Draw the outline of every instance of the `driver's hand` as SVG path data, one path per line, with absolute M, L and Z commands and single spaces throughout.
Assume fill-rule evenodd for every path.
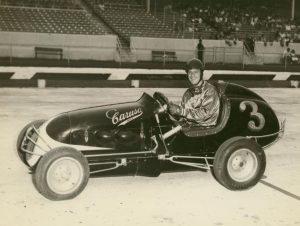
M 175 103 L 170 102 L 168 106 L 168 109 L 171 115 L 178 115 L 178 116 L 182 115 L 182 109 L 179 105 L 173 104 Z
M 186 119 L 186 118 L 181 117 L 181 118 L 173 123 L 177 126 L 179 125 L 183 127 L 187 127 L 189 125 Z

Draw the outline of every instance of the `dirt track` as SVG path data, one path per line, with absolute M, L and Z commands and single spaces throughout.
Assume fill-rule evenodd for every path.
M 63 111 L 89 106 L 135 100 L 145 91 L 152 94 L 154 89 L 89 89 L 0 89 L 0 124 L 1 128 L 0 139 L 1 150 L 0 161 L 0 203 L 1 217 L 0 226 L 17 225 L 29 226 L 78 225 L 96 226 L 103 225 L 179 225 L 193 226 L 200 225 L 268 225 L 273 226 L 300 225 L 300 145 L 298 141 L 300 136 L 300 89 L 254 89 L 268 101 L 281 118 L 287 118 L 285 137 L 266 151 L 267 157 L 267 167 L 263 181 L 253 188 L 242 192 L 233 192 L 225 189 L 216 182 L 210 172 L 191 172 L 162 174 L 159 178 L 132 177 L 92 178 L 83 193 L 73 200 L 57 202 L 50 201 L 41 196 L 34 187 L 27 169 L 19 160 L 15 148 L 15 144 L 18 133 L 25 124 L 34 119 L 47 118 Z M 162 91 L 174 101 L 178 101 L 184 90 L 180 89 L 166 89 Z

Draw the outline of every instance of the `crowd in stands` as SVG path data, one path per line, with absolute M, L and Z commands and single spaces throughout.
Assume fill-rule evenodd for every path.
M 286 63 L 289 64 L 297 64 L 298 60 L 299 60 L 297 54 L 296 56 L 296 51 L 293 49 L 288 48 L 284 50 L 282 58 L 283 62 L 281 63 L 286 64 Z
M 281 41 L 283 45 L 287 44 L 290 42 L 300 42 L 300 24 L 290 20 L 289 18 L 277 15 L 273 11 L 266 7 L 253 6 L 252 8 L 243 9 L 243 8 L 236 6 L 228 6 L 220 4 L 212 6 L 205 4 L 201 4 L 188 7 L 181 11 L 181 15 L 178 20 L 174 23 L 175 30 L 180 32 L 181 31 L 198 32 L 205 31 L 215 31 L 213 39 L 242 38 L 235 35 L 245 30 L 244 34 L 255 34 L 256 40 L 265 41 Z

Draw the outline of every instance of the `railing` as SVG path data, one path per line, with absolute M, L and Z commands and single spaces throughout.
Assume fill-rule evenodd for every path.
M 202 60 L 205 64 L 210 65 L 216 65 L 213 67 L 224 67 L 225 65 L 234 66 L 234 68 L 242 70 L 256 66 L 272 67 L 275 66 L 280 70 L 287 71 L 293 68 L 294 64 L 289 63 L 288 58 L 283 58 L 282 54 L 278 53 L 252 52 L 254 53 L 249 52 L 242 46 L 240 47 L 208 47 L 201 51 L 196 50 L 164 49 L 146 49 L 137 48 L 134 52 L 137 58 L 138 63 L 140 61 L 155 63 L 157 65 L 161 64 L 161 68 L 171 68 L 172 66 L 176 67 L 176 63 L 183 63 L 192 58 L 198 58 Z M 155 56 L 153 59 L 153 53 Z M 298 66 L 300 63 L 298 61 Z
M 119 60 L 121 66 L 122 62 L 121 53 L 122 45 L 120 40 L 118 36 L 117 41 L 117 48 L 116 49 L 118 58 L 119 59 L 115 58 L 115 61 L 118 61 Z
M 275 66 L 282 71 L 288 71 L 295 66 L 285 57 L 285 59 L 282 54 L 276 53 L 255 52 L 251 54 L 242 47 L 213 47 L 205 48 L 203 51 L 178 49 L 144 49 L 132 47 L 124 48 L 119 40 L 116 47 L 97 47 L 75 46 L 57 46 L 63 49 L 63 55 L 62 60 L 66 62 L 66 66 L 70 65 L 71 60 L 113 61 L 118 62 L 120 67 L 125 63 L 143 62 L 147 63 L 154 64 L 154 67 L 163 68 L 177 68 L 191 58 L 200 58 L 205 64 L 218 66 L 235 65 L 235 69 L 246 69 L 254 65 Z M 34 45 L 22 45 L 0 44 L 0 57 L 3 61 L 4 57 L 8 62 L 8 64 L 13 65 L 16 59 L 25 58 L 35 58 Z M 52 55 L 51 59 L 59 59 Z M 153 54 L 158 54 L 159 55 L 153 58 Z M 42 47 L 55 47 L 43 45 Z

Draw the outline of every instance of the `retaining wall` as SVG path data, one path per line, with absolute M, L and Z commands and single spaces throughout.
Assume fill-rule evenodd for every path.
M 35 57 L 34 47 L 44 47 L 63 48 L 63 59 L 84 60 L 115 60 L 117 36 L 113 35 L 86 35 L 42 33 L 20 32 L 0 32 L 0 57 L 33 58 Z M 52 58 L 56 56 L 48 56 L 46 55 L 42 58 Z

